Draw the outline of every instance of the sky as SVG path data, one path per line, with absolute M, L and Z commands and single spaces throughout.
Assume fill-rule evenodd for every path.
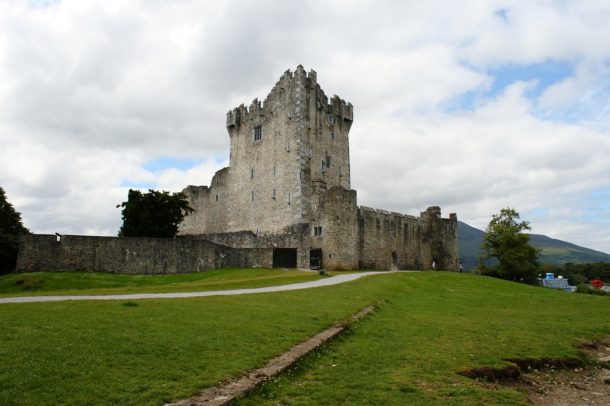
M 482 230 L 502 207 L 514 207 L 534 231 L 610 254 L 610 1 L 364 1 L 322 0 L 318 1 L 84 0 L 0 0 L 0 184 L 32 233 L 117 235 L 122 216 L 116 205 L 126 200 L 129 188 L 151 188 L 178 192 L 188 185 L 209 185 L 214 172 L 228 164 L 229 138 L 225 126 L 226 111 L 257 98 L 263 100 L 284 71 L 302 65 L 317 72 L 319 82 L 328 96 L 336 94 L 354 105 L 354 121 L 350 134 L 352 188 L 358 191 L 358 204 L 416 215 L 431 205 L 441 205 L 444 217 L 455 211 L 459 219 Z

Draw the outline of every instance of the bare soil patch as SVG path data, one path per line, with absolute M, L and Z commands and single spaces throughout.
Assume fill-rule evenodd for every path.
M 560 370 L 555 369 L 535 371 L 527 374 L 525 381 L 528 385 L 529 399 L 536 406 L 565 405 L 610 405 L 610 339 L 602 342 L 586 343 L 579 348 L 593 361 L 584 367 L 578 367 Z
M 511 387 L 528 392 L 528 400 L 535 406 L 610 405 L 610 339 L 606 341 L 587 343 L 580 346 L 581 351 L 586 355 L 582 358 L 573 358 L 559 359 L 545 358 L 505 359 L 512 364 L 500 368 L 482 367 L 458 372 L 462 375 L 476 380 L 489 389 L 499 389 L 505 387 Z

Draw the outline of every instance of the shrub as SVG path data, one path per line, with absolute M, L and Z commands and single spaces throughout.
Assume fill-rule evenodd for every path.
M 41 289 L 44 284 L 44 280 L 36 277 L 24 277 L 15 281 L 15 286 L 19 286 L 25 291 L 35 291 Z
M 593 289 L 587 285 L 583 283 L 582 283 L 577 286 L 576 292 L 579 293 L 593 294 L 596 295 L 604 296 L 608 295 L 608 293 L 601 289 Z

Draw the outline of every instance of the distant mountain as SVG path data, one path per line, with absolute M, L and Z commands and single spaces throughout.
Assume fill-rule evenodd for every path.
M 608 254 L 579 246 L 574 244 L 537 234 L 530 234 L 530 243 L 541 250 L 539 258 L 541 263 L 552 263 L 558 265 L 562 265 L 568 262 L 576 263 L 595 262 L 610 262 L 610 254 Z M 480 250 L 481 242 L 485 232 L 460 221 L 458 223 L 460 257 L 466 271 L 477 267 Z

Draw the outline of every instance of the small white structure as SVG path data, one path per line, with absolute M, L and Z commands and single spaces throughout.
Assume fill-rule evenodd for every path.
M 546 273 L 545 278 L 539 279 L 541 286 L 555 289 L 559 289 L 563 290 L 567 292 L 572 292 L 576 291 L 576 286 L 569 285 L 569 281 L 560 276 L 556 279 L 553 273 Z

